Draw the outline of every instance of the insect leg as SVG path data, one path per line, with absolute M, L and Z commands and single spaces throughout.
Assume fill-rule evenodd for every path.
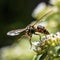
M 28 38 L 28 35 L 26 34 L 24 35 L 23 35 L 17 40 L 22 40 L 24 38 Z
M 41 35 L 39 33 L 35 33 L 35 35 L 38 35 L 41 42 Z
M 40 39 L 41 42 L 41 35 L 39 35 Z
M 32 42 L 31 41 L 32 35 L 30 35 L 30 40 L 29 41 L 32 48 Z

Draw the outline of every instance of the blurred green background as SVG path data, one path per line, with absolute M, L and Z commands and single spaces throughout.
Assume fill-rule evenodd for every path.
M 48 0 L 37 0 L 39 1 L 35 0 L 0 0 L 0 47 L 7 46 L 7 45 L 11 45 L 13 42 L 14 44 L 14 42 L 18 36 L 16 37 L 10 37 L 6 35 L 7 32 L 14 29 L 24 28 L 30 23 L 33 21 L 34 21 L 34 20 L 31 15 L 34 9 L 37 5 L 38 4 L 43 1 L 46 1 L 44 2 L 48 3 Z
M 30 49 L 29 39 L 28 38 L 24 38 L 20 41 L 17 41 L 23 33 L 18 36 L 10 37 L 12 36 L 7 36 L 6 33 L 11 30 L 22 28 L 24 28 L 30 23 L 33 21 L 35 21 L 35 20 L 31 15 L 34 9 L 39 3 L 44 2 L 48 5 L 49 5 L 49 0 L 8 0 L 10 1 L 6 0 L 0 0 L 0 51 L 1 55 L 0 60 L 32 60 L 35 54 L 36 56 L 36 53 L 32 50 L 34 49 Z M 46 27 L 50 33 L 54 33 L 60 31 L 60 17 L 59 19 L 60 16 L 60 5 L 57 5 L 57 6 L 59 9 L 59 11 L 58 12 L 53 14 L 48 17 L 47 16 L 46 24 L 47 22 Z M 32 41 L 37 41 L 40 39 L 37 39 L 39 37 L 37 36 L 33 36 Z M 34 47 L 35 46 L 31 47 L 34 48 Z M 38 37 L 36 38 L 34 37 Z

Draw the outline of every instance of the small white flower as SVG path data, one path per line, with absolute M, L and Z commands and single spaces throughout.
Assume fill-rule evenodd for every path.
M 31 43 L 35 46 L 40 43 L 38 42 L 33 42 Z

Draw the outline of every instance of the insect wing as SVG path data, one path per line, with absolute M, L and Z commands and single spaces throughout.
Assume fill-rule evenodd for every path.
M 41 19 L 37 19 L 35 23 L 34 24 L 34 25 L 38 23 L 40 20 L 40 23 L 42 19 L 49 14 L 50 14 L 54 11 L 51 10 L 46 13 L 41 17 L 39 18 Z
M 30 23 L 27 27 L 29 26 L 33 26 L 40 22 L 42 22 L 42 19 L 49 14 L 53 12 L 51 9 L 50 11 L 49 11 L 46 13 L 41 17 L 39 18 L 41 19 L 37 19 L 37 20 Z
M 11 36 L 15 36 L 20 34 L 22 32 L 26 30 L 27 29 L 16 29 L 18 30 L 14 30 L 7 32 L 7 35 Z

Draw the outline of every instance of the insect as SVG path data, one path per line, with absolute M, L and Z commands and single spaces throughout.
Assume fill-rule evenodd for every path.
M 32 39 L 32 34 L 38 35 L 40 35 L 35 32 L 46 34 L 49 34 L 49 32 L 45 29 L 46 28 L 40 25 L 38 25 L 36 29 L 35 25 L 42 19 L 44 18 L 42 17 L 44 17 L 50 13 L 52 11 L 50 11 L 48 12 L 44 15 L 38 20 L 35 21 L 27 26 L 26 28 L 14 30 L 7 32 L 7 35 L 11 36 L 15 36 L 20 34 L 22 32 L 26 32 L 26 33 L 30 38 L 30 40 L 29 41 L 31 46 L 32 46 L 31 37 Z

